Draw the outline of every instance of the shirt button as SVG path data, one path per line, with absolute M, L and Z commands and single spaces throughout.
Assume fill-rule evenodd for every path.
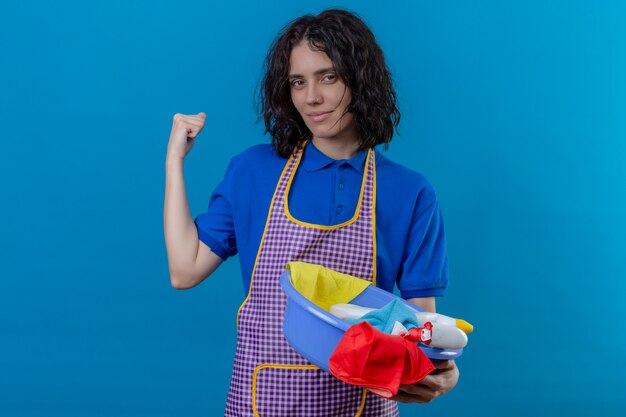
M 345 184 L 341 183 L 338 185 L 339 190 L 343 190 L 344 189 L 344 185 Z
M 336 210 L 337 214 L 340 214 L 343 210 L 343 206 L 338 206 Z

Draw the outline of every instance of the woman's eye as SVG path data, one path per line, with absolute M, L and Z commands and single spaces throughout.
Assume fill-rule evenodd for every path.
M 303 85 L 303 81 L 301 80 L 294 80 L 291 82 L 292 86 L 297 87 L 301 86 Z
M 331 81 L 335 79 L 337 77 L 333 74 L 328 74 L 324 76 L 323 80 L 327 81 Z

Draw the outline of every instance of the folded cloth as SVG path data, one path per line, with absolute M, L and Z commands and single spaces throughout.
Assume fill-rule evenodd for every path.
M 357 319 L 351 319 L 345 320 L 349 323 L 354 324 L 364 321 L 369 322 L 372 326 L 386 334 L 392 334 L 393 329 L 396 322 L 400 323 L 408 330 L 415 327 L 420 327 L 415 312 L 410 309 L 399 299 L 395 299 L 383 307 L 369 312 Z
M 347 303 L 353 299 L 368 287 L 372 283 L 366 280 L 326 268 L 320 265 L 296 261 L 287 262 L 286 269 L 290 271 L 292 284 L 294 288 L 310 301 L 326 311 L 330 311 L 330 307 L 335 304 Z
M 364 387 L 378 395 L 386 398 L 390 398 L 396 395 L 400 384 L 410 384 L 420 381 L 435 369 L 434 365 L 416 344 L 408 341 L 401 336 L 388 335 L 374 328 L 367 322 L 361 322 L 350 327 L 339 342 L 329 360 L 330 373 L 342 381 L 350 384 Z

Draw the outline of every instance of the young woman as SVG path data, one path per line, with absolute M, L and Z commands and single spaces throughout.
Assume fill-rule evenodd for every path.
M 290 347 L 281 333 L 285 298 L 277 282 L 289 260 L 309 262 L 372 281 L 389 292 L 397 285 L 403 297 L 428 311 L 435 311 L 435 297 L 442 295 L 447 283 L 447 255 L 440 209 L 433 188 L 423 176 L 384 157 L 374 146 L 389 143 L 400 118 L 390 74 L 381 50 L 369 28 L 355 14 L 342 10 L 327 10 L 316 16 L 305 15 L 285 27 L 269 50 L 259 104 L 272 144 L 256 145 L 233 157 L 223 180 L 213 192 L 207 211 L 192 219 L 187 201 L 183 176 L 183 161 L 205 123 L 206 114 L 175 115 L 168 147 L 164 223 L 172 286 L 181 289 L 195 287 L 229 257 L 239 253 L 246 298 L 239 310 L 237 349 L 225 416 L 398 416 L 397 402 L 428 402 L 454 388 L 459 373 L 454 361 L 435 361 L 437 370 L 415 385 L 403 385 L 394 401 L 375 396 L 358 387 L 347 385 L 311 364 Z

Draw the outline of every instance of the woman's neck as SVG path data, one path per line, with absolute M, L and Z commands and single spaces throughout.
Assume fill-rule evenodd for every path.
M 311 141 L 318 150 L 327 156 L 335 160 L 350 159 L 358 153 L 359 143 L 352 141 L 339 141 L 335 139 L 316 138 L 314 137 Z

